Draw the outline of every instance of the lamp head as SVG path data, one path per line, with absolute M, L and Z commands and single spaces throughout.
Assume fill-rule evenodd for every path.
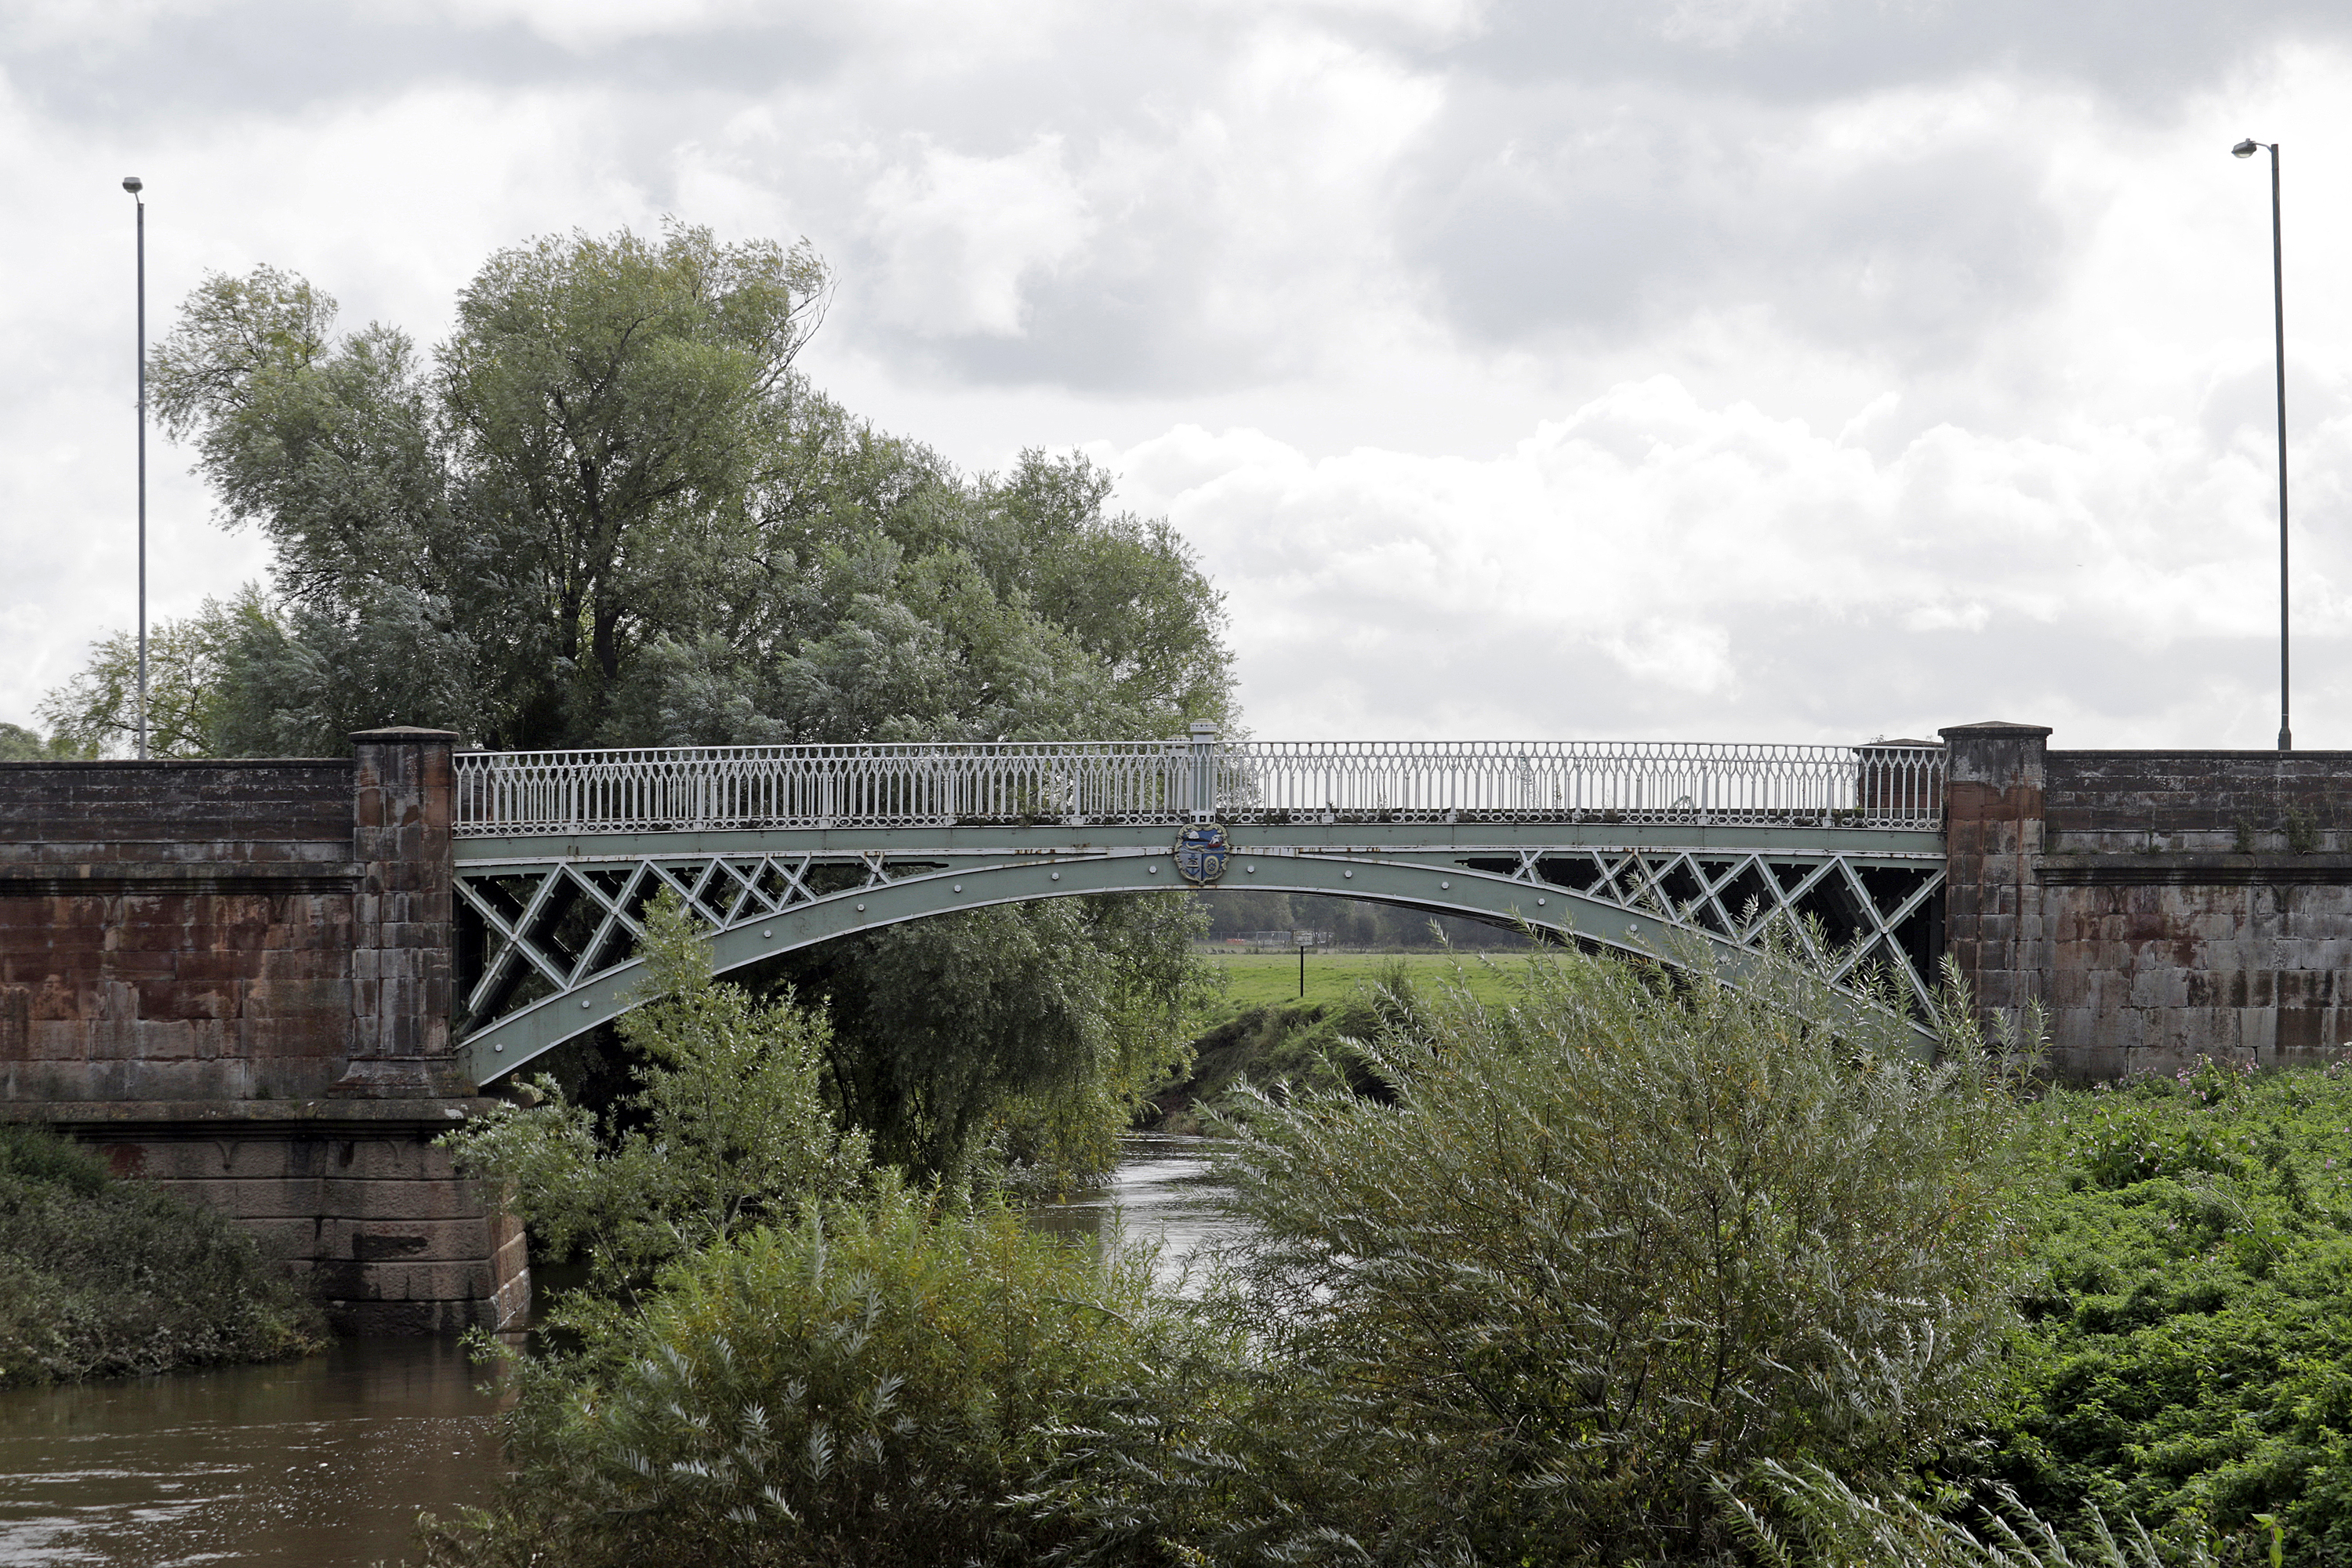
M 139 176 L 125 176 L 121 183 L 123 190 L 136 196 L 143 188 L 143 182 Z
M 2250 158 L 2262 145 L 2252 139 L 2245 139 L 2231 148 L 2232 155 L 2241 159 Z

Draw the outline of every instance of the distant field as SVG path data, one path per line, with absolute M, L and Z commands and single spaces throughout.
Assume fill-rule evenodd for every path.
M 1481 964 L 1474 953 L 1310 953 L 1306 960 L 1307 1000 L 1336 1003 L 1343 999 L 1360 984 L 1388 965 L 1402 963 L 1424 988 L 1443 984 L 1458 966 L 1469 980 L 1475 994 L 1486 1000 L 1507 1001 L 1522 958 L 1515 954 L 1500 954 L 1489 964 Z M 1223 1013 L 1298 998 L 1298 960 L 1295 953 L 1210 953 L 1208 963 L 1228 979 Z

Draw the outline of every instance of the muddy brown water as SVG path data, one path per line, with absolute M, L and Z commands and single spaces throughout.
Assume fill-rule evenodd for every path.
M 475 1387 L 482 1379 L 453 1340 L 344 1341 L 325 1353 L 297 1363 L 0 1393 L 0 1563 L 142 1568 L 223 1563 L 322 1567 L 412 1559 L 416 1511 L 487 1500 L 499 1471 L 491 1399 Z
M 0 1564 L 95 1568 L 192 1568 L 200 1564 L 257 1564 L 298 1568 L 361 1568 L 416 1559 L 412 1526 L 420 1509 L 444 1513 L 488 1500 L 499 1471 L 493 1396 L 454 1340 L 350 1340 L 306 1362 L 0 1393 Z M 1036 1225 L 1062 1235 L 1100 1237 L 1120 1217 L 1129 1236 L 1162 1241 L 1161 1275 L 1171 1279 L 1212 1236 L 1214 1215 L 1202 1179 L 1204 1141 L 1141 1134 L 1128 1140 L 1115 1181 L 1103 1190 L 1033 1211 Z

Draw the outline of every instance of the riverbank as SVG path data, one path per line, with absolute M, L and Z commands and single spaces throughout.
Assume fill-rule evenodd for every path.
M 0 1564 L 75 1563 L 81 1568 L 152 1568 L 163 1563 L 231 1562 L 276 1568 L 358 1568 L 418 1562 L 417 1512 L 447 1519 L 492 1501 L 505 1465 L 495 1418 L 503 1395 L 483 1389 L 492 1375 L 453 1338 L 348 1339 L 299 1361 L 0 1391 Z M 1141 1135 L 1122 1140 L 1122 1161 L 1111 1183 L 1063 1202 L 1038 1205 L 1024 1217 L 1036 1230 L 1097 1244 L 1114 1233 L 1160 1245 L 1159 1275 L 1170 1287 L 1209 1242 L 1216 1215 L 1213 1194 L 1200 1180 L 1208 1152 L 1197 1141 Z
M 1138 1129 L 1161 1133 L 1193 1134 L 1207 1131 L 1213 1112 L 1230 1103 L 1243 1082 L 1280 1097 L 1303 1085 L 1344 1083 L 1355 1093 L 1382 1100 L 1389 1090 L 1359 1047 L 1390 1027 L 1423 1028 L 1431 998 L 1444 988 L 1461 988 L 1485 1005 L 1507 1005 L 1518 994 L 1520 963 L 1512 954 L 1491 959 L 1475 953 L 1310 953 L 1304 997 L 1298 994 L 1297 955 L 1214 954 L 1209 961 L 1223 983 L 1215 1004 L 1197 1019 L 1191 1069 L 1184 1080 L 1166 1086 L 1150 1097 Z
M 328 1343 L 322 1318 L 234 1221 L 139 1184 L 116 1180 L 96 1154 L 42 1128 L 0 1125 L 0 1388 L 299 1356 Z

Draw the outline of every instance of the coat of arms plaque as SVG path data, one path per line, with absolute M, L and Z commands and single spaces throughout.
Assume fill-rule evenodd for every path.
M 1174 857 L 1178 870 L 1186 882 L 1198 887 L 1214 886 L 1223 874 L 1231 852 L 1225 830 L 1221 825 L 1203 823 L 1185 827 L 1180 835 Z

